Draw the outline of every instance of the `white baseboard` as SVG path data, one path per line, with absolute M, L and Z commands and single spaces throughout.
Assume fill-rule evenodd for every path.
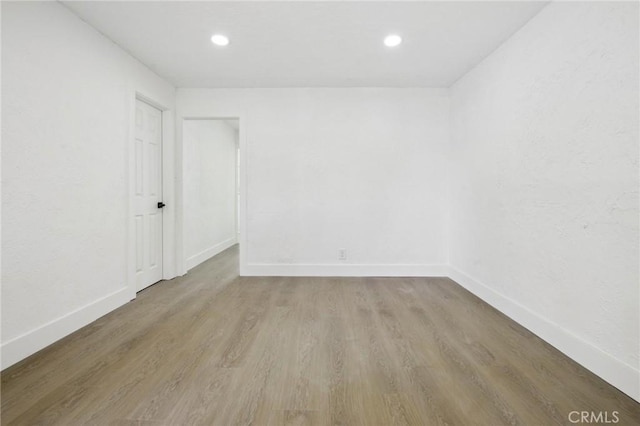
M 310 276 L 333 277 L 423 277 L 427 276 L 434 277 L 444 277 L 448 276 L 448 267 L 444 265 L 416 264 L 249 264 L 242 268 L 244 276 Z
M 59 318 L 49 322 L 31 331 L 3 343 L 0 349 L 2 353 L 1 368 L 4 369 L 31 355 L 112 311 L 130 301 L 128 288 L 123 288 L 91 303 L 75 310 Z
M 187 271 L 191 269 L 214 256 L 218 254 L 237 243 L 237 237 L 233 237 L 229 239 L 215 245 L 201 252 L 186 259 L 185 264 Z
M 495 291 L 488 286 L 472 278 L 466 274 L 450 266 L 450 278 L 472 293 L 532 332 L 589 370 L 637 401 L 640 401 L 640 371 L 635 368 L 620 361 L 565 329 L 559 325 L 548 320 L 515 301 Z

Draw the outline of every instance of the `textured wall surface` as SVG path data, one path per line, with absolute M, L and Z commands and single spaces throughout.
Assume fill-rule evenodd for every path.
M 178 89 L 178 112 L 184 116 L 213 116 L 239 110 L 246 114 L 248 177 L 248 262 L 256 264 L 283 265 L 338 265 L 338 249 L 345 248 L 347 252 L 346 264 L 446 264 L 445 226 L 446 158 L 448 131 L 448 98 L 446 90 L 419 89 Z
M 508 41 L 451 88 L 452 123 L 451 224 L 451 263 L 454 267 L 637 370 L 639 341 L 638 178 L 638 3 L 551 3 Z
M 175 102 L 175 89 L 56 2 L 2 2 L 2 230 L 2 338 L 3 344 L 56 321 L 122 289 L 126 285 L 128 190 L 127 184 L 131 105 L 136 88 L 169 106 Z M 54 333 L 52 339 L 63 337 Z
M 184 223 L 185 255 L 190 266 L 195 266 L 195 262 L 208 258 L 206 251 L 216 254 L 212 248 L 230 240 L 236 240 L 236 183 L 237 165 L 236 161 L 237 139 L 237 132 L 222 120 L 185 120 L 183 124 L 184 204 Z M 204 255 L 197 259 L 200 254 Z

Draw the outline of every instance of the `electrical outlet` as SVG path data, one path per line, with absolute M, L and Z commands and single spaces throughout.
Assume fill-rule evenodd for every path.
M 338 250 L 338 260 L 347 260 L 347 250 L 343 248 L 339 249 Z

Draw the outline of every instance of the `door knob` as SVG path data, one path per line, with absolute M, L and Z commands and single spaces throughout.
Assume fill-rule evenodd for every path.
M 161 208 L 165 207 L 165 204 L 162 202 L 158 202 L 157 204 L 157 208 Z

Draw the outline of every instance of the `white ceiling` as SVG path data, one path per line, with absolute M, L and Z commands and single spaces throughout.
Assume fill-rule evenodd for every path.
M 493 2 L 277 2 L 261 1 L 257 2 L 111 1 L 66 1 L 66 5 L 82 18 L 155 71 L 178 87 L 343 87 L 347 86 L 434 87 L 448 87 L 501 44 L 545 6 L 546 2 L 513 1 Z M 389 32 L 403 36 L 404 43 L 396 48 L 387 48 L 381 41 Z M 224 48 L 213 46 L 209 39 L 213 33 L 223 33 L 231 39 L 230 45 Z

